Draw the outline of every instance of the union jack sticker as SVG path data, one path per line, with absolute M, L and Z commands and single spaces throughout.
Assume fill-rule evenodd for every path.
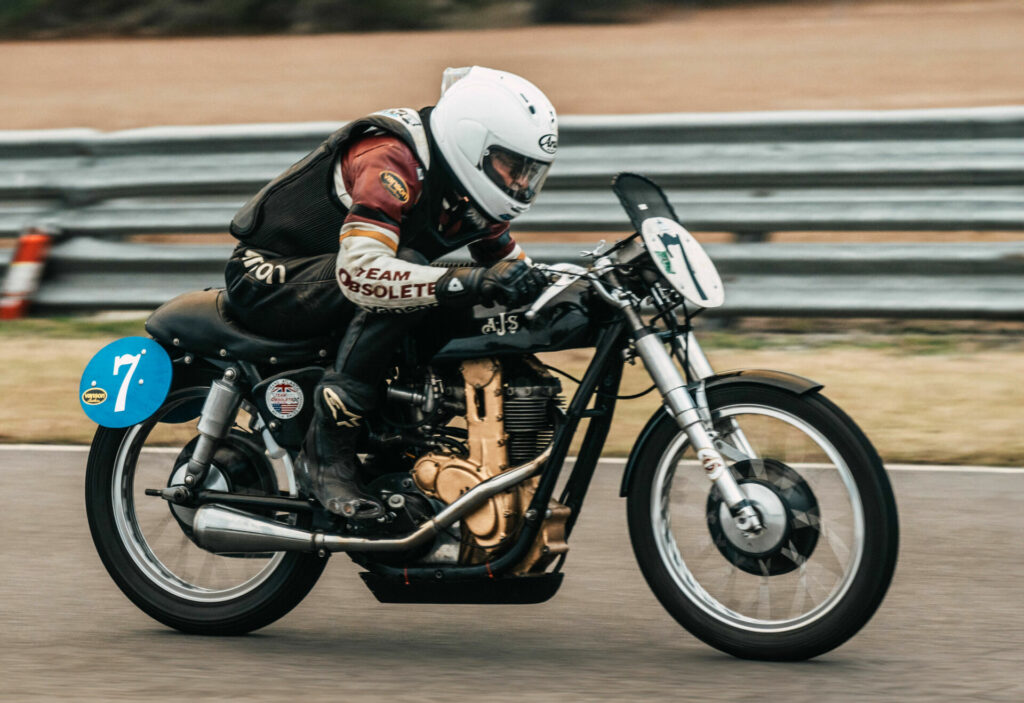
M 291 419 L 299 414 L 304 404 L 304 395 L 299 385 L 288 379 L 279 379 L 270 384 L 265 394 L 266 403 L 271 413 L 279 419 Z

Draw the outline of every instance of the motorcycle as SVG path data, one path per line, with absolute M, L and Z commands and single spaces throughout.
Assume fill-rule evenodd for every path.
M 590 252 L 591 265 L 562 264 L 546 267 L 552 282 L 528 309 L 478 308 L 442 350 L 427 356 L 412 341 L 397 349 L 383 409 L 360 440 L 366 486 L 388 506 L 377 522 L 349 524 L 325 511 L 308 491 L 295 461 L 313 413 L 311 395 L 339 345 L 337 337 L 299 341 L 262 338 L 234 322 L 222 290 L 187 292 L 159 308 L 145 323 L 151 338 L 125 338 L 99 351 L 84 372 L 80 392 L 84 410 L 99 424 L 87 459 L 86 504 L 94 544 L 113 580 L 138 607 L 160 622 L 188 633 L 241 634 L 267 625 L 288 613 L 312 589 L 332 552 L 344 552 L 362 568 L 361 578 L 379 601 L 387 603 L 540 603 L 554 596 L 562 583 L 571 536 L 610 428 L 625 364 L 640 359 L 663 401 L 633 445 L 621 482 L 633 551 L 645 579 L 663 606 L 684 628 L 711 646 L 741 658 L 799 661 L 825 653 L 851 638 L 878 609 L 893 575 L 899 546 L 895 499 L 881 461 L 864 432 L 809 379 L 768 369 L 715 373 L 696 339 L 692 318 L 724 302 L 724 285 L 706 252 L 684 228 L 661 190 L 645 177 L 621 173 L 612 184 L 636 231 L 607 250 Z M 535 353 L 593 347 L 594 355 L 567 405 L 558 379 Z M 575 461 L 566 458 L 582 419 L 589 421 Z M 564 468 L 568 472 L 557 500 L 554 493 Z

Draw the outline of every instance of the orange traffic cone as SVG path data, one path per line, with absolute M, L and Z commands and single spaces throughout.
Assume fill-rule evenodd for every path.
M 32 298 L 36 293 L 54 233 L 33 227 L 28 229 L 20 236 L 13 256 L 4 279 L 0 304 L 0 319 L 16 319 L 25 316 Z

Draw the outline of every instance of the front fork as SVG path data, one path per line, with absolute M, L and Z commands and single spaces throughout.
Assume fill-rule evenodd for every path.
M 715 373 L 692 331 L 689 330 L 675 339 L 676 358 L 682 366 L 686 366 L 690 379 L 702 380 L 712 377 Z M 757 455 L 734 418 L 725 418 L 721 421 L 724 426 L 725 435 L 729 437 L 730 444 L 720 440 L 715 446 L 730 459 L 736 462 L 753 458 Z M 701 382 L 697 389 L 696 405 L 707 428 L 712 427 L 712 420 L 708 406 L 704 383 Z
M 645 324 L 631 305 L 622 308 L 633 330 L 635 348 L 661 394 L 665 408 L 688 437 L 708 477 L 718 489 L 732 516 L 738 529 L 747 534 L 757 534 L 764 529 L 761 518 L 740 488 L 721 453 L 717 448 L 696 404 L 687 389 L 685 380 L 655 330 Z M 711 367 L 692 334 L 688 333 L 688 360 L 695 377 L 704 378 L 713 374 Z M 742 450 L 750 450 L 741 434 L 737 432 Z

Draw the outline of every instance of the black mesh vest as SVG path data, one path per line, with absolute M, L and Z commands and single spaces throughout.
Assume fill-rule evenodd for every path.
M 429 139 L 424 125 L 430 108 L 419 112 L 406 108 L 382 111 L 352 122 L 333 133 L 317 148 L 266 185 L 236 213 L 230 225 L 230 233 L 247 245 L 276 252 L 282 255 L 318 255 L 338 252 L 339 232 L 349 209 L 338 199 L 334 184 L 334 165 L 338 156 L 350 142 L 373 132 L 385 132 L 400 138 L 409 145 L 425 169 L 424 190 L 420 200 L 402 222 L 402 243 L 432 259 L 443 253 L 431 237 L 421 237 L 437 226 L 431 222 L 431 202 L 441 190 L 432 182 L 443 178 L 437 174 L 443 169 L 431 165 Z

